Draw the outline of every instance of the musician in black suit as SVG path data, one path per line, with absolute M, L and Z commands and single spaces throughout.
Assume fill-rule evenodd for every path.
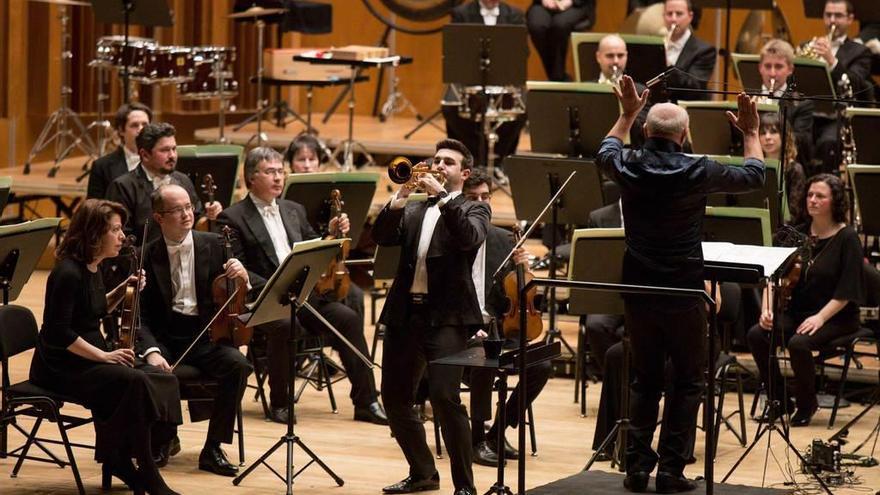
M 159 187 L 152 195 L 153 218 L 161 235 L 145 247 L 143 265 L 149 281 L 141 299 L 142 324 L 137 349 L 150 365 L 166 370 L 183 355 L 182 363 L 197 367 L 204 375 L 216 379 L 218 392 L 214 400 L 205 444 L 199 457 L 199 469 L 225 476 L 234 476 L 239 469 L 228 461 L 219 444 L 232 442 L 236 411 L 247 385 L 247 379 L 253 369 L 238 349 L 231 346 L 212 342 L 206 333 L 197 339 L 200 332 L 212 318 L 217 308 L 212 298 L 211 283 L 220 274 L 248 283 L 248 273 L 237 259 L 226 259 L 220 237 L 215 234 L 193 231 L 194 217 L 191 199 L 187 191 L 176 184 L 166 184 Z M 194 347 L 185 355 L 186 349 L 195 341 Z
M 672 87 L 705 90 L 714 70 L 716 59 L 716 49 L 711 45 L 697 38 L 693 31 L 692 26 L 694 15 L 692 0 L 666 0 L 664 7 L 664 20 L 666 27 L 670 34 L 665 38 L 665 46 L 667 66 L 678 69 L 669 74 L 666 81 L 667 86 Z M 670 97 L 672 101 L 685 100 L 711 100 L 711 94 L 684 91 L 671 91 Z
M 456 104 L 444 104 L 442 108 L 448 138 L 460 140 L 471 150 L 479 150 L 478 165 L 486 166 L 487 162 L 486 148 L 487 144 L 482 128 L 482 123 L 475 120 L 475 115 L 465 119 L 460 114 L 462 99 L 469 97 L 459 85 L 449 85 L 443 102 Z M 525 19 L 522 11 L 499 0 L 474 0 L 456 7 L 451 11 L 451 23 L 481 24 L 490 26 L 499 25 L 525 25 Z M 526 120 L 526 115 L 522 114 L 514 120 L 500 124 L 495 131 L 498 136 L 494 151 L 500 162 L 504 157 L 516 152 L 521 132 Z
M 156 123 L 146 125 L 137 136 L 136 142 L 141 161 L 139 166 L 132 171 L 119 177 L 111 183 L 107 191 L 107 199 L 123 204 L 130 213 L 126 228 L 126 234 L 136 235 L 138 246 L 142 242 L 143 230 L 145 224 L 153 214 L 151 196 L 153 191 L 163 184 L 176 184 L 188 191 L 196 219 L 204 214 L 211 220 L 215 220 L 222 209 L 222 205 L 216 201 L 203 207 L 188 176 L 175 170 L 177 159 L 175 128 L 169 123 Z M 159 230 L 154 228 L 149 230 L 146 241 L 151 241 L 160 238 Z
M 570 76 L 566 72 L 566 62 L 571 33 L 577 28 L 588 30 L 595 21 L 595 0 L 533 0 L 526 14 L 528 29 L 533 43 L 538 51 L 549 81 L 563 81 L 570 80 Z
M 413 189 L 408 183 L 401 187 L 378 215 L 372 233 L 379 246 L 402 246 L 396 277 L 390 289 L 379 321 L 387 327 L 384 345 L 381 388 L 392 431 L 409 464 L 409 474 L 404 480 L 384 488 L 384 493 L 403 493 L 439 489 L 439 478 L 431 452 L 426 443 L 424 427 L 413 408 L 417 383 L 427 367 L 430 398 L 449 453 L 455 495 L 472 495 L 476 493 L 473 480 L 469 419 L 459 393 L 462 371 L 461 367 L 429 365 L 431 361 L 466 349 L 466 340 L 483 321 L 472 277 L 472 265 L 488 231 L 491 213 L 488 205 L 469 201 L 460 193 L 473 165 L 473 156 L 460 141 L 446 139 L 437 143 L 431 168 L 447 179 L 444 187 L 433 175 L 427 174 L 417 179 L 414 184 L 428 193 L 432 201 L 406 204 Z
M 137 135 L 152 119 L 152 112 L 148 106 L 138 102 L 132 102 L 121 105 L 115 114 L 114 127 L 119 137 L 121 144 L 116 150 L 95 160 L 90 169 L 87 192 L 87 199 L 96 198 L 103 199 L 110 184 L 117 178 L 135 169 L 140 161 L 136 140 Z
M 235 255 L 247 268 L 255 294 L 262 289 L 289 253 L 294 243 L 319 237 L 308 222 L 305 208 L 301 204 L 280 198 L 285 182 L 284 167 L 281 154 L 268 147 L 261 147 L 250 150 L 245 161 L 244 174 L 249 193 L 244 199 L 224 210 L 218 218 L 218 225 L 229 225 L 233 230 L 233 250 Z M 326 336 L 331 346 L 337 350 L 352 386 L 350 395 L 354 405 L 354 420 L 387 425 L 387 418 L 378 398 L 373 374 L 364 362 L 307 309 L 303 308 L 298 312 L 298 321 L 308 331 Z M 269 376 L 271 419 L 286 424 L 288 417 L 288 381 L 295 358 L 288 353 L 288 342 L 291 326 L 288 318 L 256 327 L 257 331 L 265 334 L 267 341 L 266 351 L 269 359 Z M 364 355 L 369 355 L 364 334 L 363 316 L 342 302 L 331 297 L 313 294 L 308 302 Z M 344 236 L 350 229 L 348 217 L 344 214 L 330 220 L 329 230 L 333 231 L 338 226 Z
M 528 253 L 522 248 L 517 249 L 512 259 L 496 279 L 492 276 L 514 247 L 514 242 L 510 231 L 490 224 L 485 241 L 478 252 L 473 267 L 473 278 L 484 319 L 495 319 L 500 333 L 504 315 L 510 303 L 504 289 L 503 280 L 512 270 L 514 263 L 523 265 L 528 271 Z M 498 422 L 493 422 L 487 433 L 484 428 L 486 422 L 492 420 L 492 406 L 493 384 L 496 374 L 493 370 L 474 368 L 469 372 L 471 427 L 474 462 L 481 465 L 497 466 L 499 447 L 497 443 Z M 474 170 L 464 183 L 463 194 L 468 200 L 488 204 L 491 199 L 491 178 L 480 170 Z M 549 361 L 527 368 L 526 405 L 530 405 L 542 391 L 552 371 L 552 365 Z M 517 383 L 506 404 L 506 427 L 516 427 L 521 424 L 518 415 L 518 403 L 521 387 Z M 505 458 L 514 459 L 519 453 L 505 442 L 503 446 Z M 505 338 L 504 347 L 510 349 L 519 348 L 519 338 Z M 489 335 L 480 330 L 478 341 Z

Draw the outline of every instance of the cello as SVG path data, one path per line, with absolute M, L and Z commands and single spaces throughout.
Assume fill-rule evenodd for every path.
M 321 276 L 315 287 L 315 291 L 322 296 L 330 296 L 338 301 L 343 299 L 347 296 L 351 282 L 349 272 L 345 264 L 350 248 L 350 241 L 346 241 L 337 255 L 330 263 L 327 269 Z M 340 189 L 332 189 L 330 193 L 330 197 L 328 201 L 331 213 L 330 218 L 341 218 L 343 203 Z M 337 227 L 330 233 L 333 237 L 338 238 L 342 236 L 342 232 L 337 221 Z
M 526 327 L 525 332 L 521 331 L 520 309 L 521 310 L 519 297 L 521 289 L 534 278 L 533 274 L 526 271 L 522 264 L 516 262 L 515 269 L 506 275 L 504 279 L 504 289 L 508 302 L 508 308 L 503 317 L 502 327 L 504 336 L 508 338 L 524 335 L 528 341 L 534 340 L 540 336 L 543 330 L 543 322 L 541 312 L 536 308 L 535 299 L 537 292 L 537 287 L 533 287 L 526 293 Z M 518 225 L 513 227 L 514 243 L 519 246 L 522 236 L 522 232 Z

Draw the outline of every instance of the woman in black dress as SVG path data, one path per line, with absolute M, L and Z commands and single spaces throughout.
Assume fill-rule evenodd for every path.
M 58 260 L 47 281 L 43 324 L 30 371 L 31 380 L 42 387 L 73 397 L 92 411 L 96 436 L 95 459 L 101 463 L 105 479 L 110 475 L 118 477 L 137 493 L 174 494 L 165 483 L 153 460 L 151 443 L 169 441 L 182 419 L 178 384 L 175 376 L 145 364 L 129 349 L 112 350 L 100 329 L 99 320 L 120 303 L 125 293 L 125 282 L 109 292 L 105 291 L 98 265 L 104 259 L 118 255 L 125 237 L 122 228 L 128 215 L 122 205 L 104 200 L 91 199 L 84 202 L 74 214 L 67 232 L 56 253 Z M 139 468 L 135 470 L 131 458 L 137 459 Z
M 814 363 L 811 351 L 819 349 L 834 339 L 856 332 L 859 327 L 859 304 L 863 297 L 863 269 L 862 248 L 856 231 L 846 224 L 847 200 L 841 179 L 828 174 L 818 174 L 807 181 L 803 210 L 806 214 L 806 222 L 795 228 L 810 238 L 814 244 L 802 268 L 800 279 L 792 291 L 791 300 L 781 318 L 780 324 L 789 354 L 796 387 L 794 394 L 797 411 L 791 420 L 791 426 L 808 426 L 818 407 L 815 388 Z M 748 331 L 748 342 L 763 382 L 767 387 L 770 400 L 783 400 L 783 379 L 776 361 L 770 362 L 771 345 L 770 340 L 773 318 L 769 296 L 765 290 L 759 323 Z M 789 402 L 784 405 L 788 413 L 793 410 L 793 405 Z

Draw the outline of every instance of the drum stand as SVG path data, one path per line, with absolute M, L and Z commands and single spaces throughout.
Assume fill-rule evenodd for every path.
M 358 73 L 356 66 L 351 66 L 351 74 L 348 89 L 349 100 L 348 105 L 348 132 L 347 139 L 339 143 L 330 160 L 338 160 L 340 153 L 342 156 L 342 171 L 348 172 L 354 168 L 354 162 L 353 157 L 355 148 L 367 157 L 367 165 L 374 165 L 375 161 L 364 145 L 358 142 L 353 139 L 353 124 L 355 105 L 355 95 L 354 86 Z
M 257 88 L 257 109 L 256 113 L 233 128 L 233 131 L 237 131 L 255 120 L 257 126 L 256 133 L 249 138 L 245 146 L 250 146 L 251 142 L 256 139 L 256 145 L 261 146 L 267 139 L 266 135 L 262 132 L 262 121 L 265 116 L 273 107 L 264 107 L 263 94 L 264 62 L 263 52 L 264 48 L 264 41 L 265 23 L 262 19 L 256 18 L 257 35 L 258 65 L 256 80 Z M 221 143 L 225 138 L 223 135 L 223 130 L 221 125 L 220 134 Z M 224 103 L 222 97 L 223 88 L 221 86 L 221 109 Z
M 97 81 L 98 90 L 97 99 L 97 112 L 96 119 L 89 124 L 86 129 L 90 133 L 94 131 L 96 134 L 96 157 L 104 156 L 107 152 L 108 144 L 112 144 L 112 140 L 113 127 L 109 120 L 105 118 L 105 113 L 104 105 L 110 98 L 109 94 L 105 92 L 106 84 L 106 69 L 99 64 L 90 63 L 89 65 L 95 70 Z M 94 160 L 90 160 L 82 166 L 83 173 L 76 178 L 76 182 L 80 182 L 89 175 Z
M 399 79 L 396 75 L 396 72 L 392 72 L 390 79 L 391 83 L 388 96 L 383 105 L 381 111 L 378 116 L 379 120 L 384 123 L 387 119 L 396 114 L 406 111 L 411 111 L 419 122 L 424 119 L 412 103 L 399 88 Z M 392 68 L 391 71 L 397 71 Z
M 70 41 L 71 37 L 69 24 L 70 18 L 65 5 L 59 5 L 59 18 L 61 25 L 61 72 L 62 76 L 61 87 L 61 107 L 52 113 L 33 146 L 25 163 L 23 173 L 29 174 L 33 159 L 51 144 L 55 144 L 54 164 L 47 175 L 54 178 L 60 166 L 60 162 L 66 158 L 74 148 L 78 148 L 92 159 L 96 158 L 97 149 L 86 128 L 79 117 L 70 107 L 70 96 L 72 92 L 70 85 L 70 62 L 72 55 L 70 48 Z M 54 127 L 55 133 L 50 134 Z

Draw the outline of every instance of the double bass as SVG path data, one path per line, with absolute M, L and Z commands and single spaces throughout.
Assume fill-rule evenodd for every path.
M 347 296 L 351 282 L 349 272 L 344 262 L 348 256 L 350 249 L 350 242 L 346 241 L 337 255 L 330 263 L 327 269 L 321 276 L 315 287 L 315 291 L 322 296 L 326 296 L 330 295 L 338 301 L 343 299 Z M 331 213 L 330 218 L 341 218 L 343 203 L 340 189 L 333 189 L 330 193 L 329 203 Z M 329 234 L 337 238 L 342 237 L 342 233 L 337 221 L 337 227 Z

